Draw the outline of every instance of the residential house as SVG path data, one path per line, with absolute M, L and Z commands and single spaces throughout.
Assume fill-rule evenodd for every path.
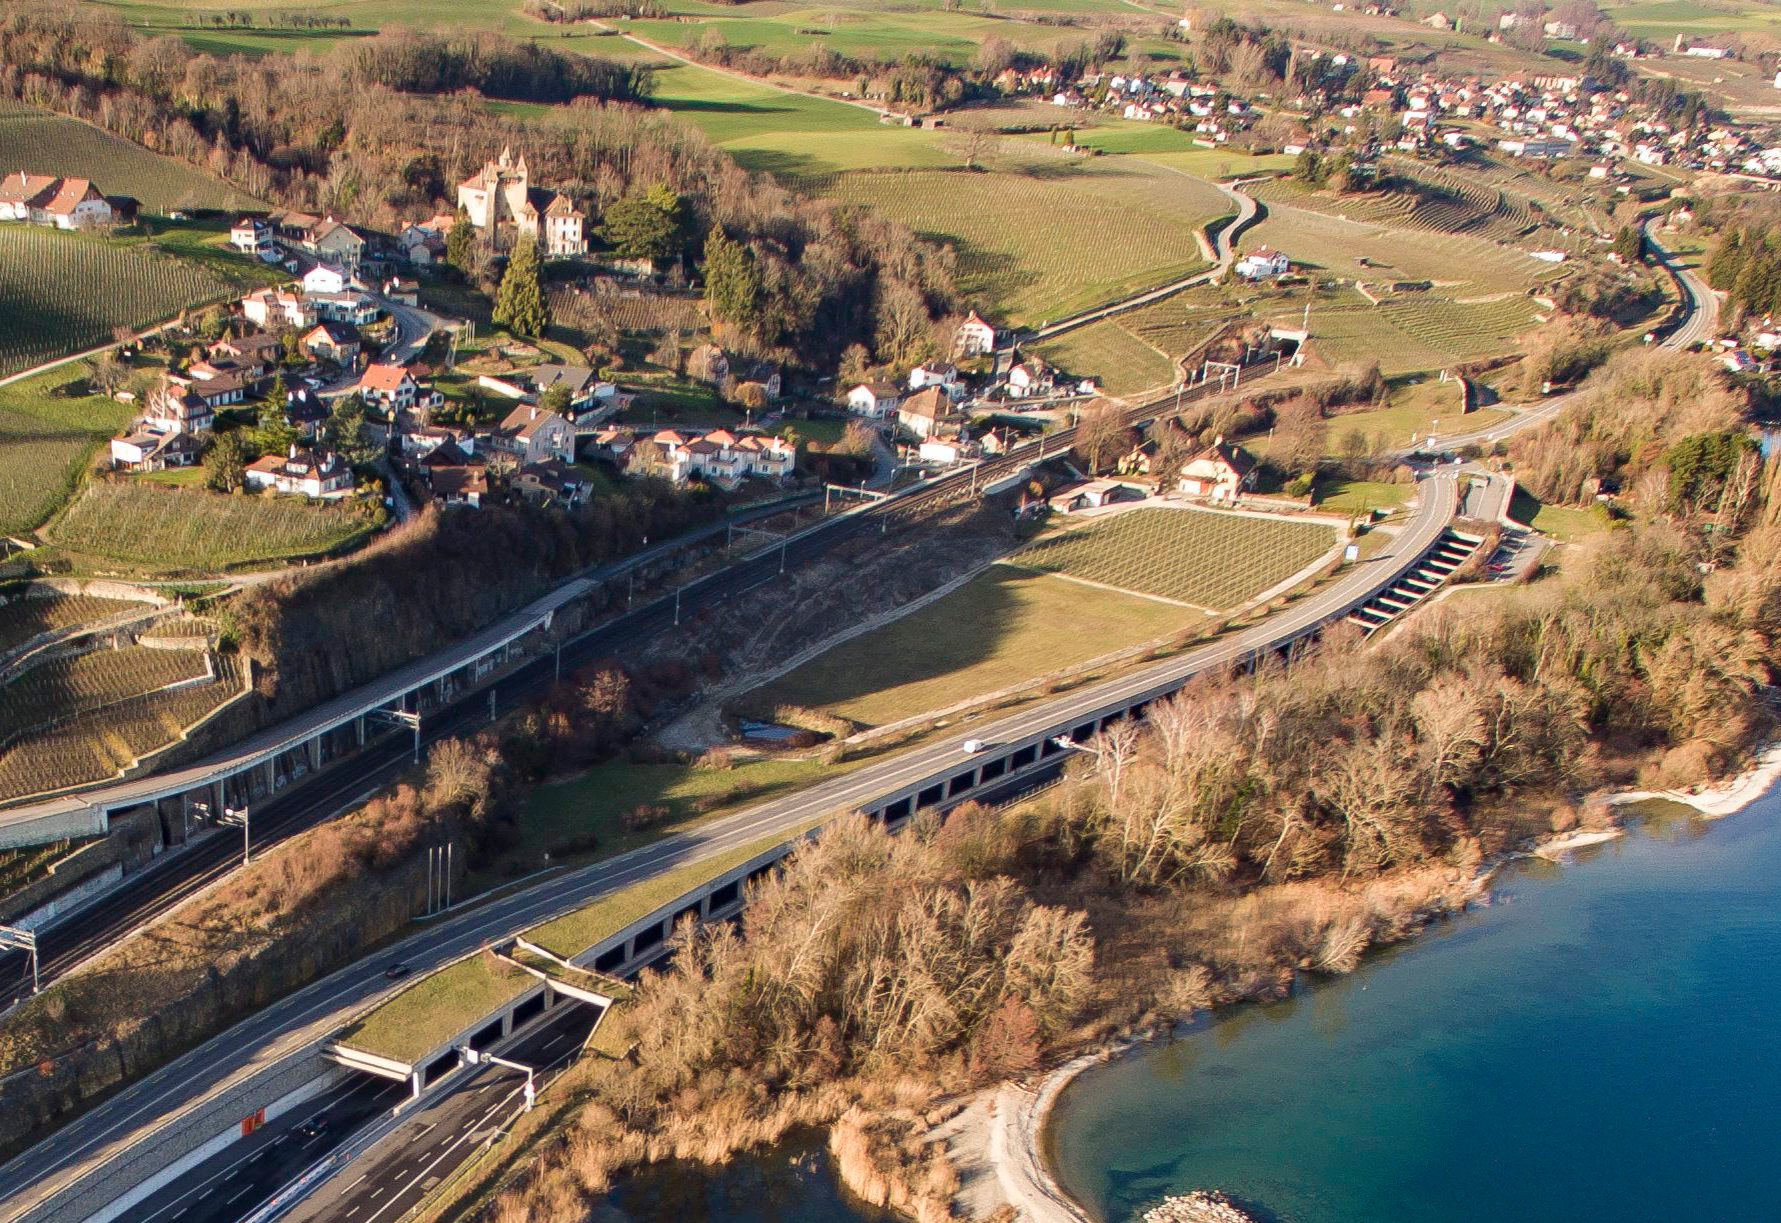
M 246 467 L 245 482 L 248 488 L 256 490 L 271 489 L 281 493 L 302 495 L 311 499 L 337 499 L 350 493 L 355 483 L 350 466 L 338 452 L 323 447 L 309 447 L 293 444 L 287 454 L 264 456 Z
M 1212 445 L 1190 459 L 1182 467 L 1177 488 L 1186 495 L 1226 503 L 1234 502 L 1241 492 L 1253 486 L 1256 474 L 1256 462 L 1240 447 L 1226 443 L 1220 434 Z
M 919 391 L 931 385 L 938 385 L 946 388 L 950 391 L 959 384 L 959 376 L 957 368 L 950 363 L 938 362 L 931 362 L 914 367 L 909 374 L 908 387 L 910 391 Z
M 1247 280 L 1256 281 L 1284 276 L 1290 269 L 1290 261 L 1285 254 L 1270 247 L 1263 246 L 1245 255 L 1236 262 L 1234 269 L 1239 276 Z
M 1049 498 L 1047 502 L 1053 511 L 1064 514 L 1076 513 L 1082 510 L 1101 508 L 1109 505 L 1145 500 L 1145 490 L 1133 484 L 1109 478 L 1100 478 L 1067 485 Z
M 372 298 L 362 292 L 348 291 L 340 293 L 317 293 L 308 295 L 308 299 L 321 319 L 347 323 L 356 326 L 365 326 L 375 322 L 383 312 Z
M 392 277 L 385 282 L 382 288 L 383 296 L 388 300 L 411 307 L 419 307 L 419 282 L 415 280 Z
M 419 385 L 405 367 L 385 363 L 373 363 L 367 367 L 355 389 L 367 404 L 382 408 L 392 413 L 414 407 L 419 396 Z
M 587 490 L 587 480 L 579 471 L 559 460 L 551 459 L 540 462 L 526 464 L 515 472 L 512 481 L 512 488 L 528 501 L 541 504 L 562 503 L 572 508 L 580 503 Z
M 515 160 L 509 148 L 458 185 L 457 201 L 473 225 L 494 235 L 497 245 L 505 245 L 504 233 L 515 233 L 538 242 L 546 256 L 563 257 L 585 254 L 587 247 L 583 218 L 566 195 L 530 185 L 530 177 L 523 153 Z
M 995 328 L 973 309 L 955 332 L 954 350 L 957 355 L 968 357 L 991 353 L 995 350 L 998 334 Z
M 317 264 L 302 276 L 301 281 L 302 289 L 307 296 L 314 297 L 318 295 L 343 293 L 347 288 L 349 277 L 339 269 L 325 264 Z
M 0 180 L 0 220 L 14 220 L 42 226 L 71 230 L 112 224 L 115 212 L 106 197 L 87 179 L 35 175 L 19 170 Z
M 267 288 L 248 294 L 241 301 L 243 316 L 256 325 L 262 327 L 283 327 L 306 328 L 314 326 L 319 316 L 315 306 L 300 295 L 286 291 Z
M 233 224 L 230 234 L 230 244 L 237 250 L 246 254 L 263 257 L 276 251 L 273 227 L 266 219 L 245 216 Z
M 783 377 L 781 368 L 776 362 L 758 362 L 738 377 L 738 390 L 752 384 L 760 387 L 767 402 L 775 402 L 781 397 L 783 390 Z
M 324 429 L 331 415 L 330 405 L 311 388 L 304 387 L 294 391 L 287 391 L 285 410 L 287 420 L 305 440 L 314 440 Z
M 195 465 L 202 456 L 203 441 L 195 435 L 187 432 L 158 433 L 140 424 L 127 433 L 110 441 L 110 455 L 113 467 L 136 472 L 151 472 L 173 467 L 189 467 Z
M 480 508 L 490 491 L 486 466 L 478 465 L 442 466 L 430 469 L 427 473 L 427 483 L 433 499 L 441 505 Z
M 363 261 L 367 247 L 366 239 L 351 226 L 328 216 L 311 228 L 306 235 L 304 246 L 319 258 L 351 272 L 356 272 Z
M 846 400 L 850 413 L 875 419 L 882 419 L 895 412 L 901 400 L 901 394 L 896 386 L 880 383 L 861 383 L 848 392 Z
M 210 432 L 214 424 L 215 405 L 202 396 L 165 379 L 150 394 L 142 424 L 150 431 L 158 433 L 186 432 L 200 437 Z
M 1005 381 L 1010 394 L 1016 397 L 1024 397 L 1043 393 L 1053 388 L 1052 371 L 1041 358 L 1033 359 L 1017 362 L 1010 367 L 1005 377 Z
M 531 404 L 522 403 L 514 408 L 497 429 L 491 442 L 498 448 L 515 455 L 521 464 L 537 463 L 552 459 L 573 463 L 575 448 L 575 430 L 568 420 L 556 412 Z
M 224 363 L 246 371 L 255 378 L 265 377 L 278 365 L 283 355 L 283 345 L 277 336 L 262 332 L 257 332 L 241 337 L 227 336 L 211 344 L 206 351 L 211 362 L 220 365 Z
M 348 323 L 325 321 L 318 324 L 304 336 L 301 342 L 302 348 L 312 356 L 331 361 L 342 367 L 350 367 L 356 363 L 362 353 L 362 341 L 355 327 Z
M 934 435 L 943 425 L 956 419 L 957 415 L 950 398 L 941 387 L 931 386 L 902 401 L 897 410 L 898 424 L 923 441 Z

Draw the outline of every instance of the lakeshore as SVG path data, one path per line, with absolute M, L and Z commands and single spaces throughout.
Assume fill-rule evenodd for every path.
M 1088 1223 L 1132 1217 L 1166 1197 L 1201 1190 L 1245 1191 L 1243 1185 L 1170 1179 L 1157 1162 L 1176 1156 L 1182 1165 L 1228 1166 L 1277 1190 L 1249 1199 L 1269 1216 L 1305 1223 L 1354 1218 L 1460 1217 L 1421 1214 L 1415 1193 L 1403 1193 L 1404 1213 L 1343 1214 L 1325 1198 L 1342 1198 L 1306 1170 L 1306 1131 L 1275 1131 L 1266 1106 L 1283 1107 L 1280 1079 L 1259 1061 L 1292 1059 L 1301 1073 L 1325 1075 L 1334 1110 L 1376 1124 L 1378 1114 L 1467 1113 L 1482 1106 L 1469 1083 L 1454 1099 L 1409 1098 L 1417 1083 L 1372 1034 L 1351 1058 L 1316 1049 L 1323 1034 L 1308 1031 L 1297 1047 L 1280 1030 L 1318 1025 L 1304 1016 L 1357 1001 L 1377 1006 L 1374 977 L 1382 973 L 1426 1007 L 1462 1006 L 1468 983 L 1409 982 L 1413 964 L 1454 972 L 1448 961 L 1484 953 L 1448 951 L 1480 938 L 1473 922 L 1461 921 L 1381 955 L 1355 975 L 1310 984 L 1285 1002 L 1221 1009 L 1174 1033 L 1079 1057 L 1045 1076 L 1034 1090 L 1001 1088 L 988 1139 L 996 1179 L 1010 1202 L 1041 1223 Z M 1781 847 L 1773 820 L 1752 821 L 1722 833 L 1707 826 L 1764 798 L 1781 772 L 1781 747 L 1770 745 L 1745 773 L 1697 792 L 1635 792 L 1613 797 L 1616 807 L 1661 800 L 1684 820 L 1652 815 L 1662 830 L 1628 837 L 1626 828 L 1572 832 L 1549 838 L 1514 860 L 1488 865 L 1480 875 L 1495 888 L 1500 874 L 1511 905 L 1503 912 L 1485 909 L 1480 925 L 1514 929 L 1527 920 L 1516 910 L 1536 892 L 1541 905 L 1587 907 L 1612 866 L 1633 859 L 1663 888 L 1667 857 L 1679 850 L 1661 839 L 1705 843 L 1714 836 L 1752 838 Z M 1571 984 L 1548 951 L 1526 958 L 1526 1006 L 1540 1006 L 1542 979 L 1559 995 Z M 1349 1076 L 1365 1064 L 1358 1057 L 1391 1064 L 1388 1091 L 1357 1102 Z M 1589 1077 L 1593 1059 L 1611 1063 L 1623 1055 L 1581 1038 L 1576 1046 L 1592 1052 L 1568 1072 Z M 1382 1132 L 1353 1148 L 1363 1166 L 1389 1162 Z M 1365 1180 L 1367 1173 L 1333 1159 L 1326 1175 L 1345 1190 Z M 1248 1062 L 1226 1052 L 1252 1040 L 1270 1045 L 1266 1060 L 1252 1053 Z M 1310 1084 L 1290 1107 L 1306 1116 L 1321 1116 Z M 1411 1025 L 1385 1046 L 1433 1040 L 1429 1030 Z M 1470 965 L 1479 976 L 1505 972 L 1514 955 L 1499 965 Z M 1242 1075 L 1257 1080 L 1247 1099 L 1238 1095 Z M 1585 921 L 1589 933 L 1608 938 L 1614 930 Z M 1570 873 L 1568 862 L 1598 858 L 1586 869 Z M 1082 1150 L 1098 1143 L 1104 1166 Z M 1611 957 L 1620 972 L 1638 957 Z M 1133 1188 L 1161 1180 L 1149 1197 Z M 1648 989 L 1627 988 L 1629 998 L 1649 997 Z M 1580 946 L 1564 942 L 1559 950 L 1573 956 Z M 1365 1188 L 1375 1201 L 1382 1188 L 1370 1182 Z M 1245 1118 L 1264 1134 L 1253 1140 Z M 1202 1090 L 1210 1100 L 1188 1103 Z M 1085 1190 L 1100 1175 L 1101 1189 Z M 1252 1146 L 1270 1147 L 1273 1159 Z M 1166 1091 L 1153 1080 L 1167 1076 Z

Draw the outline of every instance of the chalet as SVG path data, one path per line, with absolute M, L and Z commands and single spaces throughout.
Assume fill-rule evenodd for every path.
M 196 435 L 186 432 L 158 433 L 139 425 L 129 433 L 111 440 L 110 455 L 113 467 L 134 472 L 150 472 L 195 465 L 202 455 L 203 443 Z
M 1242 278 L 1253 281 L 1275 278 L 1286 274 L 1290 269 L 1290 260 L 1282 252 L 1263 246 L 1245 255 L 1236 262 L 1234 270 Z
M 850 412 L 875 419 L 881 419 L 896 411 L 901 399 L 900 393 L 896 387 L 881 383 L 861 383 L 847 393 L 847 404 Z
M 267 288 L 250 293 L 242 299 L 242 314 L 251 322 L 261 327 L 284 327 L 306 328 L 314 326 L 318 319 L 318 314 L 314 305 L 298 294 Z
M 286 455 L 265 455 L 246 467 L 245 481 L 248 488 L 256 490 L 271 489 L 280 493 L 299 494 L 312 499 L 337 499 L 350 493 L 354 485 L 353 474 L 345 459 L 335 451 L 318 447 L 311 448 L 293 444 Z
M 942 425 L 954 419 L 957 415 L 950 398 L 941 387 L 930 386 L 903 401 L 897 409 L 897 420 L 899 425 L 923 441 L 934 435 Z
M 995 350 L 998 333 L 994 327 L 973 310 L 959 326 L 955 334 L 954 349 L 956 354 L 967 357 L 988 354 Z
M 408 370 L 400 366 L 383 363 L 374 363 L 367 367 L 355 389 L 366 403 L 393 412 L 414 407 L 418 397 L 420 387 Z
M 326 321 L 318 324 L 304 336 L 301 342 L 302 348 L 312 356 L 327 360 L 344 367 L 348 367 L 356 363 L 362 351 L 362 341 L 356 329 L 349 323 Z
M 536 463 L 551 459 L 572 463 L 575 449 L 575 430 L 568 420 L 556 412 L 531 404 L 521 403 L 505 418 L 494 434 L 492 442 L 497 448 L 514 454 L 522 464 Z
M 1257 468 L 1252 458 L 1238 446 L 1227 444 L 1221 434 L 1212 445 L 1190 459 L 1182 467 L 1177 488 L 1186 495 L 1226 503 L 1234 502 L 1241 492 L 1253 486 Z

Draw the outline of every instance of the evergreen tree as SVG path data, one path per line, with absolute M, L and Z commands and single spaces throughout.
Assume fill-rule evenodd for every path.
M 281 396 L 279 401 L 268 400 L 262 404 L 258 416 L 254 442 L 261 454 L 286 454 L 298 438 L 297 430 L 289 423 Z
M 331 445 L 356 467 L 364 465 L 375 459 L 375 449 L 370 443 L 365 431 L 365 411 L 363 402 L 357 394 L 348 394 L 334 401 L 328 425 L 328 435 Z
M 247 450 L 238 430 L 216 434 L 204 458 L 205 481 L 208 488 L 218 492 L 234 492 L 244 484 Z
M 543 335 L 549 324 L 549 313 L 540 282 L 540 260 L 536 242 L 522 240 L 516 244 L 500 284 L 492 317 L 495 323 L 506 327 L 516 334 L 535 338 Z
M 761 276 L 752 250 L 744 244 L 731 240 L 721 226 L 714 226 L 707 241 L 705 266 L 706 296 L 712 319 L 732 324 L 751 334 L 760 323 L 762 288 Z
M 647 258 L 660 265 L 680 254 L 686 240 L 686 206 L 679 194 L 663 183 L 657 183 L 644 191 L 631 193 L 607 209 L 601 235 L 622 256 L 628 258 Z
M 1744 258 L 1743 234 L 1741 230 L 1733 230 L 1724 239 L 1708 263 L 1707 278 L 1714 288 L 1729 291 L 1734 287 L 1742 271 Z
M 459 208 L 455 221 L 447 237 L 447 260 L 454 268 L 466 274 L 470 272 L 474 245 L 476 238 L 476 230 L 466 210 Z
M 1627 263 L 1636 263 L 1642 260 L 1644 253 L 1644 240 L 1643 233 L 1637 226 L 1625 225 L 1616 233 L 1612 248 L 1614 253 Z

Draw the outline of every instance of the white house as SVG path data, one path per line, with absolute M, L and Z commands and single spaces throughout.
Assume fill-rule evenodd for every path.
M 311 296 L 323 294 L 339 294 L 345 292 L 348 281 L 346 274 L 339 269 L 323 264 L 318 264 L 302 276 L 302 287 L 305 294 Z
M 378 362 L 367 367 L 356 388 L 362 399 L 368 404 L 380 406 L 392 411 L 406 410 L 415 404 L 419 388 L 411 374 L 404 367 Z
M 955 333 L 954 349 L 957 354 L 968 357 L 991 353 L 995 350 L 998 332 L 973 309 Z
M 1245 255 L 1236 262 L 1234 271 L 1246 280 L 1257 281 L 1285 275 L 1290 270 L 1290 261 L 1285 254 L 1269 247 L 1264 246 Z
M 522 464 L 537 463 L 552 459 L 573 463 L 576 437 L 574 427 L 561 415 L 533 404 L 522 403 L 513 409 L 498 429 L 493 440 L 496 446 L 517 456 Z
M 0 179 L 0 220 L 12 220 L 69 230 L 110 224 L 114 218 L 111 205 L 100 191 L 87 179 L 35 175 L 20 171 Z
M 237 250 L 250 255 L 261 256 L 275 249 L 272 226 L 262 218 L 247 217 L 239 220 L 231 227 L 230 244 Z
M 354 481 L 350 466 L 338 452 L 323 448 L 306 448 L 293 444 L 287 454 L 264 456 L 248 466 L 245 472 L 245 482 L 248 488 L 257 490 L 272 489 L 282 493 L 302 495 L 312 499 L 336 499 L 351 491 Z
M 159 471 L 171 467 L 188 467 L 196 464 L 201 457 L 203 444 L 199 438 L 189 432 L 156 433 L 142 424 L 126 434 L 110 441 L 110 457 L 114 467 L 139 472 Z
M 951 400 L 940 387 L 928 387 L 905 400 L 897 409 L 898 424 L 924 441 L 933 436 L 944 423 L 956 416 Z
M 314 326 L 318 320 L 318 314 L 313 304 L 297 294 L 267 288 L 255 291 L 242 298 L 242 313 L 248 320 L 261 327 L 287 326 L 306 329 Z
M 1253 485 L 1256 472 L 1255 463 L 1239 446 L 1227 445 L 1220 434 L 1210 447 L 1191 458 L 1182 467 L 1178 484 L 1180 491 L 1188 496 L 1206 498 L 1215 502 L 1233 502 L 1241 491 Z
M 851 413 L 876 419 L 881 419 L 895 412 L 902 397 L 896 387 L 880 383 L 861 383 L 848 392 L 847 404 Z
M 951 389 L 958 384 L 959 378 L 957 368 L 949 363 L 939 362 L 930 362 L 916 367 L 911 370 L 908 380 L 908 388 L 912 391 L 919 391 L 930 385 L 938 385 Z

